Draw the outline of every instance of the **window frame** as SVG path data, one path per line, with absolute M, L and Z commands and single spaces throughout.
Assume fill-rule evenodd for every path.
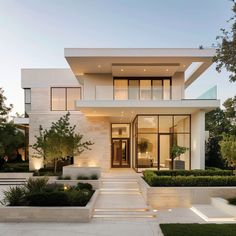
M 74 88 L 75 88 L 79 89 L 80 93 L 79 95 L 80 97 L 80 101 L 81 99 L 81 91 L 82 91 L 81 87 L 75 87 L 71 86 L 69 87 L 50 87 L 50 110 L 53 111 L 76 111 L 76 109 L 72 110 L 68 110 L 67 107 L 67 99 L 68 101 L 67 93 L 67 89 Z M 54 89 L 64 89 L 65 91 L 65 108 L 64 110 L 60 110 L 52 109 L 52 90 Z

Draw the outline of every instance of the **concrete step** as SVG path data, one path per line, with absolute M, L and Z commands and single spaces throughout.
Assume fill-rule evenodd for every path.
M 191 208 L 191 210 L 201 217 L 203 219 L 208 222 L 235 222 L 236 220 L 236 218 L 231 215 L 228 214 L 212 205 L 203 205 L 197 204 L 199 205 L 193 205 Z
M 93 217 L 98 218 L 152 218 L 156 217 L 156 213 L 146 208 L 134 208 L 120 209 L 122 208 L 116 209 L 112 208 L 114 209 L 109 208 L 111 209 L 96 209 L 95 208 Z

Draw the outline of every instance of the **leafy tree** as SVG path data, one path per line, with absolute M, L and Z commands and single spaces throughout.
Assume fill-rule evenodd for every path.
M 218 108 L 216 108 L 216 109 L 212 111 L 207 113 L 205 117 L 205 130 L 209 131 L 211 136 L 216 136 L 220 135 L 225 132 L 226 133 L 230 132 L 231 130 L 231 126 L 230 122 L 227 118 L 226 115 L 222 109 Z
M 210 132 L 209 133 L 209 138 L 207 142 L 206 141 L 205 152 L 205 156 L 206 166 L 211 167 L 224 168 L 225 166 L 225 162 L 222 157 L 220 149 L 219 142 L 222 138 L 222 134 L 232 132 L 232 126 L 230 122 L 227 118 L 225 113 L 222 109 L 218 108 L 208 113 L 207 113 L 205 117 L 205 129 Z
M 218 42 L 217 44 L 216 55 L 213 60 L 213 61 L 217 63 L 216 69 L 218 72 L 222 72 L 221 71 L 224 66 L 229 73 L 230 73 L 230 77 L 229 78 L 231 82 L 235 82 L 236 80 L 236 4 L 235 0 L 232 0 L 233 4 L 233 9 L 232 7 L 233 15 L 233 16 L 229 21 L 233 22 L 230 31 L 228 31 L 225 29 L 221 29 L 221 31 L 223 35 L 217 37 Z
M 5 103 L 6 99 L 7 98 L 3 95 L 4 91 L 1 87 L 0 89 L 0 126 L 7 121 L 7 117 L 13 106 L 10 104 L 9 108 Z
M 225 111 L 224 111 L 227 118 L 235 118 L 236 114 L 235 108 L 236 104 L 236 96 L 235 96 L 231 98 L 228 98 L 223 104 L 224 108 L 225 106 Z
M 36 157 L 43 157 L 46 162 L 52 162 L 53 160 L 54 166 L 54 172 L 57 173 L 57 164 L 59 160 L 66 158 L 69 156 L 73 156 L 76 154 L 81 154 L 85 150 L 90 150 L 90 146 L 94 144 L 90 141 L 82 141 L 84 135 L 75 133 L 76 126 L 70 126 L 69 118 L 70 114 L 68 112 L 66 115 L 60 118 L 57 122 L 53 122 L 49 130 L 43 129 L 40 125 L 39 132 L 39 136 L 36 136 L 36 141 L 33 147 L 36 152 Z
M 174 145 L 171 149 L 172 158 L 174 159 L 178 157 L 180 157 L 180 155 L 184 154 L 188 149 L 188 148 L 176 145 Z
M 206 144 L 205 150 L 206 154 L 205 153 L 206 166 L 208 167 L 212 167 L 221 168 L 221 169 L 225 168 L 226 164 L 225 165 L 225 160 L 222 158 L 221 151 L 219 143 L 223 137 L 219 136 L 210 135 L 207 143 Z
M 223 158 L 227 161 L 228 165 L 234 167 L 236 170 L 236 136 L 234 135 L 223 135 L 223 139 L 219 142 L 221 149 L 221 153 Z
M 10 122 L 11 123 L 5 123 L 0 126 L 0 157 L 2 158 L 5 156 L 7 156 L 9 160 L 9 162 L 14 153 L 16 151 L 20 148 L 25 146 L 25 142 L 24 134 L 19 130 L 18 130 L 14 124 Z

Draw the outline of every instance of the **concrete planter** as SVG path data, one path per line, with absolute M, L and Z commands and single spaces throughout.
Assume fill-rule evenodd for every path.
M 192 204 L 211 204 L 211 198 L 214 197 L 230 198 L 236 196 L 236 187 L 150 187 L 140 176 L 139 183 L 142 194 L 147 204 L 151 205 L 155 209 L 176 208 L 187 207 L 191 207 Z
M 101 175 L 101 168 L 99 167 L 81 167 L 74 165 L 63 166 L 63 176 L 70 176 L 71 178 L 76 180 L 78 176 L 84 176 L 89 178 L 93 175 L 97 175 L 99 179 Z
M 19 178 L 21 179 L 25 178 L 27 179 L 33 176 L 33 173 L 31 172 L 4 172 L 0 173 L 0 179 L 5 179 L 3 178 L 10 179 L 15 179 Z
M 211 200 L 211 204 L 217 208 L 235 217 L 236 217 L 236 206 L 234 205 L 230 205 L 226 199 L 220 198 L 212 198 Z
M 89 222 L 92 216 L 94 207 L 98 194 L 98 190 L 97 189 L 88 203 L 85 207 L 23 207 L 12 207 L 8 206 L 0 207 L 0 222 Z

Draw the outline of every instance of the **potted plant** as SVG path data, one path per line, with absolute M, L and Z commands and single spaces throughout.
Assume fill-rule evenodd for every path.
M 172 163 L 172 169 L 185 169 L 185 161 L 181 160 L 180 161 L 180 156 L 185 153 L 188 149 L 188 148 L 176 145 L 173 145 L 171 149 Z M 178 158 L 178 160 L 176 160 L 174 159 Z

